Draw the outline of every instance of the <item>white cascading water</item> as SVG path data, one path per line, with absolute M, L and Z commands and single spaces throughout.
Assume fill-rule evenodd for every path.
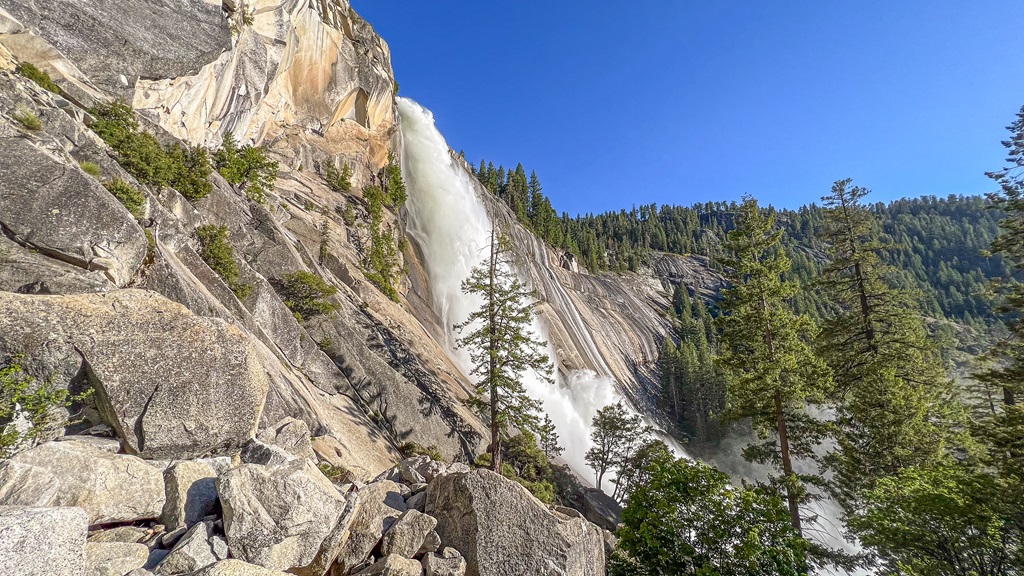
M 469 277 L 471 269 L 485 260 L 492 225 L 483 203 L 477 196 L 471 175 L 454 161 L 443 137 L 435 127 L 432 113 L 409 98 L 398 98 L 402 138 L 402 169 L 409 191 L 407 206 L 409 217 L 408 231 L 421 248 L 433 298 L 432 305 L 446 328 L 448 348 L 451 356 L 466 374 L 471 368 L 468 351 L 456 348 L 452 327 L 466 319 L 483 301 L 478 297 L 464 294 L 461 289 L 462 281 Z M 591 421 L 598 409 L 624 399 L 616 391 L 614 380 L 588 371 L 572 371 L 564 381 L 554 385 L 545 382 L 535 374 L 523 374 L 523 383 L 529 395 L 540 402 L 557 429 L 560 443 L 565 449 L 563 458 L 577 474 L 593 482 L 595 476 L 583 459 L 590 446 Z M 547 342 L 546 334 L 539 320 L 535 320 L 531 328 L 535 335 Z M 549 344 L 547 354 L 557 365 L 557 357 Z

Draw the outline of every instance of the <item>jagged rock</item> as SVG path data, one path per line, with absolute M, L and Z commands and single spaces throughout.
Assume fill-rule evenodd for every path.
M 215 563 L 218 559 L 213 550 L 211 528 L 211 523 L 201 522 L 191 527 L 162 561 L 156 567 L 154 571 L 158 576 L 169 576 L 191 572 L 205 567 Z
M 406 504 L 409 509 L 413 509 L 423 512 L 426 500 L 426 495 L 425 491 L 421 491 L 412 495 L 406 500 Z
M 107 543 L 121 542 L 122 543 L 139 543 L 144 541 L 151 535 L 153 531 L 147 528 L 135 526 L 120 526 L 113 528 L 104 530 L 100 530 L 90 533 L 88 537 L 88 542 Z
M 436 519 L 416 510 L 406 510 L 383 536 L 381 544 L 381 553 L 386 556 L 393 554 L 408 558 L 412 557 L 420 550 L 428 533 L 432 531 L 437 523 Z
M 145 568 L 137 568 L 124 576 L 154 576 L 154 574 L 149 570 Z
M 447 473 L 448 467 L 445 463 L 434 460 L 428 456 L 421 455 L 405 459 L 400 462 L 399 467 L 402 474 L 407 483 L 413 484 L 424 482 L 430 483 L 436 476 Z M 424 480 L 417 480 L 406 478 L 407 471 L 415 471 Z
M 73 507 L 46 508 L 34 507 L 0 506 L 0 574 L 22 574 L 28 576 L 81 576 L 85 573 L 87 515 L 82 509 Z
M 359 576 L 420 576 L 422 573 L 422 568 L 419 562 L 397 555 L 389 555 L 379 560 L 368 568 L 356 573 Z
M 246 463 L 262 465 L 282 465 L 297 459 L 293 454 L 278 446 L 266 443 L 258 439 L 252 439 L 245 444 L 240 453 L 241 460 Z
M 170 554 L 170 550 L 157 548 L 152 550 L 151 551 L 144 567 L 144 569 L 152 571 Z
M 1 138 L 0 173 L 5 175 L 0 181 L 0 222 L 6 234 L 19 243 L 86 270 L 101 270 L 115 285 L 124 286 L 132 279 L 145 257 L 146 240 L 142 230 L 128 211 L 95 179 L 61 161 L 22 138 Z
M 220 561 L 212 565 L 197 571 L 188 576 L 289 576 L 288 574 L 279 571 L 271 570 L 235 559 L 229 559 Z
M 80 442 L 50 442 L 20 453 L 0 464 L 0 505 L 59 506 L 79 506 L 88 513 L 90 524 L 134 521 L 157 518 L 164 504 L 164 486 L 161 472 L 135 456 L 108 453 Z
M 172 531 L 182 527 L 191 527 L 215 510 L 218 499 L 215 482 L 218 473 L 210 464 L 199 461 L 180 461 L 173 464 L 164 471 L 164 478 L 166 499 L 160 519 L 167 529 Z
M 145 565 L 149 554 L 148 548 L 144 544 L 130 543 L 102 542 L 88 542 L 86 546 L 86 576 L 122 576 Z
M 104 0 L 11 0 L 3 6 L 24 24 L 38 30 L 40 35 L 75 62 L 81 70 L 106 90 L 129 100 L 137 78 L 172 78 L 193 73 L 231 46 L 228 23 L 222 16 L 220 3 L 201 0 L 148 0 L 120 5 L 115 10 Z
M 316 455 L 312 448 L 310 432 L 306 423 L 298 419 L 289 417 L 284 419 L 265 429 L 258 434 L 257 439 L 267 444 L 279 447 L 295 457 L 315 461 Z
M 487 470 L 476 470 L 465 474 L 451 474 L 437 477 L 427 489 L 426 512 L 438 519 L 437 531 L 444 543 L 462 552 L 467 561 L 468 576 L 495 576 L 556 573 L 568 576 L 603 576 L 605 571 L 604 548 L 600 530 L 581 519 L 563 519 L 550 512 L 520 484 Z
M 285 465 L 270 468 L 252 464 L 244 464 L 221 475 L 216 482 L 223 508 L 225 532 L 232 556 L 254 564 L 277 570 L 310 568 L 322 574 L 337 555 L 342 543 L 341 537 L 352 518 L 352 505 L 311 462 L 298 460 Z
M 337 559 L 337 566 L 341 573 L 345 574 L 360 565 L 365 561 L 381 539 L 383 534 L 388 530 L 407 508 L 400 492 L 399 486 L 393 482 L 386 480 L 367 485 L 357 493 L 358 503 L 349 530 L 349 537 Z
M 458 551 L 447 546 L 441 553 L 429 553 L 424 556 L 422 560 L 422 565 L 425 572 L 425 576 L 465 576 L 467 568 L 466 561 Z
M 238 448 L 254 434 L 269 385 L 258 354 L 243 331 L 223 321 L 195 316 L 185 308 L 152 292 L 131 289 L 102 294 L 63 296 L 30 296 L 0 292 L 0 355 L 22 353 L 28 362 L 62 366 L 62 374 L 80 372 L 78 365 L 69 369 L 65 364 L 77 361 L 96 390 L 96 402 L 105 420 L 114 427 L 129 451 L 147 458 L 194 458 Z
M 601 490 L 586 490 L 583 500 L 585 517 L 590 521 L 604 529 L 611 531 L 615 531 L 621 519 L 622 509 L 620 504 Z
M 439 536 L 435 530 L 430 530 L 423 539 L 423 542 L 418 552 L 420 554 L 435 552 L 440 549 L 442 543 Z
M 399 471 L 403 482 L 407 484 L 426 483 L 426 478 L 407 461 L 403 460 L 399 465 Z

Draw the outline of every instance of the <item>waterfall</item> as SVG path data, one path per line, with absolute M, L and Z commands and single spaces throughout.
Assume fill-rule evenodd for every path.
M 465 319 L 482 304 L 482 298 L 461 292 L 461 282 L 469 276 L 471 269 L 485 259 L 492 225 L 483 202 L 477 195 L 473 177 L 451 157 L 447 143 L 435 126 L 432 113 L 412 100 L 399 97 L 398 101 L 402 138 L 402 170 L 409 192 L 407 207 L 409 219 L 408 231 L 421 249 L 433 299 L 431 303 L 446 329 L 446 347 L 451 357 L 464 373 L 468 373 L 471 366 L 467 350 L 455 348 L 456 337 L 452 327 Z M 562 457 L 578 475 L 593 482 L 595 476 L 584 461 L 584 455 L 590 447 L 591 419 L 601 407 L 623 400 L 611 378 L 583 370 L 573 371 L 554 385 L 545 382 L 535 374 L 523 374 L 523 383 L 529 395 L 540 402 L 555 426 L 565 451 Z M 536 318 L 530 330 L 541 339 L 547 341 L 545 329 Z M 547 354 L 557 366 L 558 360 L 553 347 L 548 344 Z

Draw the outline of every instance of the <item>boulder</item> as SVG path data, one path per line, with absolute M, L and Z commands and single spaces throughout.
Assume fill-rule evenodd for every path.
M 356 573 L 359 576 L 421 576 L 422 572 L 422 568 L 420 562 L 397 555 L 389 555 L 379 560 L 368 568 Z
M 138 457 L 106 452 L 80 442 L 50 442 L 20 453 L 0 464 L 0 505 L 55 506 L 78 506 L 87 512 L 90 524 L 98 524 L 153 519 L 159 515 L 164 503 L 164 486 L 161 472 Z
M 88 537 L 88 542 L 109 543 L 119 542 L 124 543 L 140 543 L 150 537 L 154 533 L 151 529 L 135 526 L 119 526 L 105 530 L 100 530 L 90 533 Z
M 192 572 L 215 563 L 218 559 L 213 550 L 212 541 L 212 523 L 202 522 L 195 525 L 181 538 L 170 552 L 156 567 L 154 571 L 158 576 L 169 576 Z
M 309 461 L 298 460 L 278 467 L 268 467 L 252 464 L 244 464 L 221 475 L 216 482 L 222 503 L 225 531 L 231 555 L 236 558 L 274 570 L 289 570 L 296 573 L 324 573 L 337 556 L 352 518 L 353 504 Z
M 220 561 L 212 565 L 192 573 L 188 576 L 291 576 L 283 572 L 271 570 L 235 559 L 229 559 Z
M 168 467 L 164 472 L 165 493 L 166 499 L 160 519 L 169 532 L 182 527 L 191 527 L 215 511 L 218 500 L 216 485 L 217 472 L 210 464 L 199 461 L 179 461 Z
M 32 507 L 0 506 L 0 574 L 35 576 L 83 576 L 85 572 L 86 548 L 86 536 L 88 524 L 88 516 L 82 509 L 73 507 L 47 508 Z
M 245 444 L 240 453 L 241 460 L 245 463 L 274 466 L 285 464 L 298 459 L 292 454 L 278 446 L 266 443 L 258 439 L 252 439 Z
M 428 456 L 421 455 L 404 459 L 399 464 L 399 469 L 404 480 L 409 484 L 413 484 L 432 481 L 437 476 L 447 473 L 448 466 L 442 462 L 434 460 Z
M 398 485 L 391 481 L 385 480 L 369 484 L 357 492 L 358 502 L 349 530 L 349 536 L 337 559 L 337 568 L 341 574 L 345 574 L 363 564 L 384 534 L 407 509 Z
M 592 489 L 586 491 L 583 498 L 584 512 L 586 519 L 603 528 L 610 531 L 615 531 L 621 519 L 622 511 L 621 505 L 613 498 L 607 495 L 602 490 Z
M 427 533 L 419 550 L 418 553 L 422 554 L 435 552 L 440 549 L 442 543 L 439 536 L 435 530 L 432 530 Z
M 439 476 L 428 486 L 425 510 L 439 521 L 436 530 L 445 544 L 459 550 L 466 558 L 468 576 L 509 576 L 527 574 L 562 574 L 566 576 L 603 576 L 605 572 L 604 544 L 599 529 L 582 519 L 562 517 L 551 512 L 521 485 L 488 470 L 475 470 L 469 473 Z
M 416 510 L 406 510 L 383 536 L 381 546 L 381 553 L 386 556 L 392 554 L 408 558 L 412 558 L 421 548 L 428 533 L 432 532 L 437 523 L 436 519 Z
M 86 576 L 122 576 L 145 565 L 150 551 L 145 545 L 136 543 L 102 542 L 88 542 L 86 546 Z
M 422 560 L 422 565 L 426 576 L 465 576 L 467 568 L 466 561 L 458 551 L 447 546 L 441 553 L 429 553 L 424 556 Z
M 406 504 L 408 508 L 417 510 L 422 512 L 424 509 L 426 498 L 426 492 L 424 491 L 412 494 L 406 501 Z
M 303 458 L 316 462 L 316 455 L 312 448 L 310 431 L 306 423 L 295 418 L 288 417 L 261 431 L 257 437 L 260 441 L 280 448 L 297 458 Z
M 34 296 L 0 292 L 0 355 L 23 354 L 27 362 L 57 367 L 61 374 L 83 372 L 96 390 L 95 399 L 101 414 L 123 440 L 127 451 L 149 459 L 197 458 L 213 453 L 228 453 L 242 446 L 255 432 L 269 385 L 257 352 L 242 329 L 221 320 L 196 316 L 184 307 L 153 292 L 131 289 L 107 293 L 58 296 Z M 63 365 L 75 361 L 73 368 Z
M 30 140 L 21 138 L 1 138 L 0 172 L 5 176 L 0 181 L 0 223 L 6 234 L 20 244 L 85 270 L 100 270 L 115 285 L 124 286 L 129 283 L 142 263 L 146 253 L 146 239 L 141 228 L 126 208 L 95 179 L 34 145 Z

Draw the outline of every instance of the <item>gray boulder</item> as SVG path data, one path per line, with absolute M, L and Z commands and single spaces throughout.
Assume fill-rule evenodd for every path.
M 267 466 L 273 466 L 282 465 L 298 459 L 292 454 L 278 446 L 264 442 L 258 439 L 252 439 L 243 446 L 240 455 L 242 462 Z
M 120 526 L 106 530 L 100 530 L 90 533 L 88 537 L 88 542 L 109 543 L 121 542 L 122 543 L 141 543 L 153 534 L 152 530 L 147 528 L 134 526 Z
M 288 417 L 261 431 L 257 437 L 260 441 L 280 448 L 297 458 L 303 458 L 316 462 L 316 456 L 311 445 L 311 436 L 310 431 L 306 423 L 296 418 Z
M 81 576 L 85 575 L 87 515 L 82 509 L 73 507 L 51 508 L 0 506 L 0 574 L 31 576 Z
M 169 532 L 182 527 L 191 527 L 215 510 L 218 499 L 216 488 L 216 478 L 218 474 L 210 464 L 199 461 L 180 461 L 173 464 L 164 471 L 165 493 L 166 499 L 160 519 Z
M 585 492 L 583 500 L 585 517 L 590 521 L 604 529 L 611 531 L 615 531 L 621 519 L 622 509 L 620 504 L 613 498 L 607 495 L 601 490 L 592 489 Z
M 421 455 L 404 459 L 399 464 L 399 469 L 402 476 L 405 481 L 410 484 L 414 484 L 431 481 L 437 476 L 447 473 L 448 466 L 445 463 L 434 460 L 428 456 Z
M 424 556 L 422 560 L 422 564 L 426 576 L 465 576 L 468 564 L 458 551 L 447 546 L 441 553 L 429 553 Z
M 422 572 L 422 568 L 419 562 L 397 555 L 389 555 L 379 560 L 368 568 L 356 573 L 359 576 L 421 576 Z
M 289 576 L 288 574 L 275 570 L 271 570 L 235 559 L 229 559 L 220 561 L 212 565 L 192 573 L 188 576 Z
M 220 320 L 196 316 L 184 307 L 152 292 L 132 289 L 108 293 L 59 296 L 32 296 L 0 292 L 0 355 L 24 354 L 26 362 L 47 366 L 64 375 L 84 372 L 96 391 L 95 400 L 102 416 L 124 441 L 126 451 L 151 459 L 195 458 L 235 450 L 254 435 L 269 385 L 257 352 L 242 329 Z
M 87 512 L 90 524 L 96 524 L 153 519 L 159 515 L 164 503 L 164 486 L 161 472 L 135 456 L 108 453 L 81 442 L 50 442 L 20 453 L 0 464 L 0 505 L 55 506 L 78 506 Z
M 466 557 L 468 576 L 508 576 L 528 574 L 558 574 L 566 576 L 603 576 L 605 572 L 604 544 L 599 529 L 582 519 L 561 517 L 552 513 L 520 484 L 487 470 L 477 470 L 464 474 L 451 474 L 437 477 L 427 489 L 426 512 L 438 519 L 437 531 L 444 543 L 458 550 Z
M 145 565 L 149 554 L 148 548 L 144 544 L 109 542 L 88 542 L 86 546 L 86 576 L 122 576 Z
M 129 283 L 142 263 L 146 252 L 146 239 L 142 230 L 133 217 L 97 180 L 59 160 L 23 138 L 1 138 L 0 171 L 4 176 L 0 181 L 0 222 L 6 234 L 22 245 L 35 249 L 44 254 L 86 270 L 101 270 L 112 283 L 123 286 Z
M 411 559 L 421 548 L 428 533 L 432 531 L 437 523 L 436 519 L 416 510 L 406 510 L 383 536 L 381 546 L 381 553 L 386 556 L 394 554 Z
M 202 522 L 195 525 L 181 538 L 170 552 L 156 567 L 154 571 L 158 576 L 169 576 L 192 572 L 215 563 L 218 559 L 213 550 L 211 528 L 212 523 Z
M 357 493 L 358 503 L 349 530 L 349 536 L 337 559 L 337 570 L 344 574 L 363 564 L 384 534 L 407 509 L 398 484 L 385 480 L 367 485 Z
M 225 531 L 231 555 L 236 558 L 274 570 L 289 570 L 296 573 L 324 573 L 337 556 L 352 517 L 353 504 L 310 462 L 297 460 L 286 465 L 270 468 L 252 464 L 244 464 L 221 475 L 216 482 L 222 503 Z

